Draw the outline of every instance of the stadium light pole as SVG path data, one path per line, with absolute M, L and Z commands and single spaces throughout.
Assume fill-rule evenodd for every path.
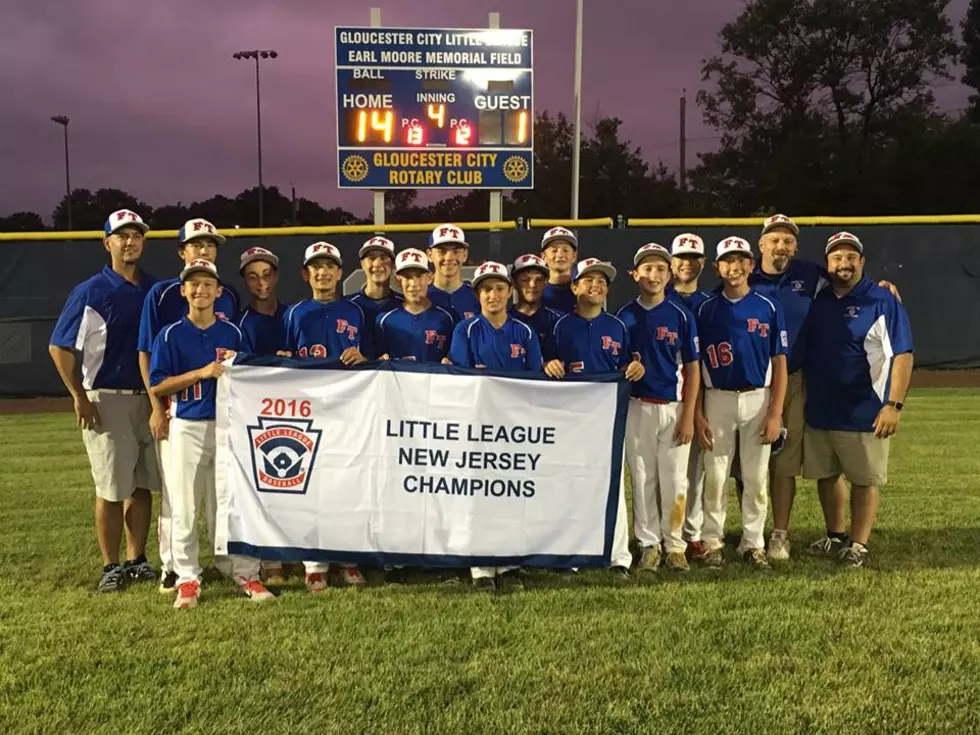
M 580 159 L 581 135 L 581 105 L 582 69 L 584 0 L 577 0 L 574 67 L 574 122 L 572 160 L 571 205 L 571 219 L 578 219 L 579 215 Z
M 59 115 L 49 118 L 54 122 L 62 126 L 64 130 L 65 167 L 66 189 L 67 224 L 69 232 L 73 229 L 72 222 L 71 190 L 70 183 L 70 165 L 68 135 L 68 130 L 69 118 L 66 116 Z
M 278 55 L 277 50 L 266 50 L 256 50 L 240 51 L 233 54 L 233 58 L 237 60 L 255 59 L 256 89 L 257 133 L 258 191 L 258 225 L 261 229 L 264 225 L 264 204 L 262 155 L 261 120 L 260 82 L 259 59 L 275 59 Z

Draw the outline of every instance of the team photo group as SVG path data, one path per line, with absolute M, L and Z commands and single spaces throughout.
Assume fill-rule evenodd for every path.
M 240 254 L 239 276 L 250 300 L 246 305 L 215 261 L 227 238 L 204 219 L 190 219 L 179 232 L 177 253 L 185 264 L 177 277 L 158 280 L 140 268 L 148 227 L 135 211 L 120 210 L 108 216 L 102 241 L 111 263 L 71 291 L 50 339 L 49 353 L 71 396 L 94 479 L 96 532 L 103 560 L 98 592 L 118 592 L 131 583 L 155 583 L 181 609 L 198 605 L 202 580 L 198 525 L 202 512 L 213 544 L 216 518 L 215 472 L 218 381 L 236 354 L 324 360 L 355 366 L 371 361 L 411 361 L 514 374 L 542 374 L 551 380 L 618 372 L 631 385 L 623 448 L 632 484 L 632 535 L 639 553 L 633 555 L 622 488 L 608 566 L 618 580 L 653 572 L 684 573 L 691 563 L 714 569 L 726 565 L 725 532 L 729 479 L 734 476 L 743 525 L 733 558 L 763 572 L 791 558 L 790 523 L 798 476 L 816 480 L 827 533 L 803 551 L 855 568 L 864 566 L 888 464 L 889 439 L 897 430 L 914 363 L 909 320 L 894 285 L 866 276 L 864 246 L 857 235 L 841 231 L 827 239 L 823 263 L 796 258 L 800 229 L 791 218 L 777 214 L 765 220 L 757 243 L 730 236 L 708 247 L 696 233 L 679 234 L 669 245 L 642 244 L 623 274 L 607 259 L 578 259 L 578 237 L 563 226 L 545 232 L 538 252 L 521 255 L 511 264 L 484 262 L 464 281 L 469 250 L 463 229 L 450 223 L 433 229 L 427 249 L 399 248 L 385 236 L 368 238 L 357 254 L 366 285 L 354 295 L 341 295 L 345 266 L 340 250 L 327 242 L 314 242 L 291 268 L 300 267 L 311 297 L 289 306 L 277 299 L 280 258 L 270 250 L 253 246 Z M 214 565 L 253 602 L 273 600 L 289 569 L 279 562 L 216 552 Z M 519 567 L 475 567 L 431 572 L 448 584 L 469 578 L 477 589 L 519 590 L 524 584 Z M 318 594 L 332 585 L 357 586 L 367 583 L 357 564 L 305 561 L 305 589 Z M 631 277 L 637 297 L 615 312 L 606 310 L 612 280 Z M 160 569 L 146 557 L 156 492 Z M 709 293 L 698 287 L 703 268 L 712 267 L 721 284 Z M 384 583 L 405 583 L 409 569 L 386 566 Z M 771 504 L 773 528 L 767 542 L 764 533 Z

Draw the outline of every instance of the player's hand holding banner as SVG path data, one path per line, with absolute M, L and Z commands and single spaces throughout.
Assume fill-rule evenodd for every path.
M 629 385 L 618 374 L 557 382 L 543 376 L 501 376 L 451 367 L 387 361 L 354 370 L 310 360 L 301 362 L 240 356 L 219 380 L 217 480 L 219 506 L 216 545 L 220 553 L 247 554 L 266 559 L 335 561 L 422 566 L 608 566 L 616 515 Z

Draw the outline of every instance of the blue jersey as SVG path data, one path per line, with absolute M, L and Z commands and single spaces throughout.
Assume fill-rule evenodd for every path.
M 448 358 L 454 365 L 470 368 L 482 366 L 488 369 L 511 372 L 541 372 L 543 368 L 542 354 L 538 340 L 532 329 L 522 322 L 508 318 L 498 330 L 481 315 L 459 323 L 454 330 Z
M 652 308 L 647 308 L 637 299 L 620 309 L 616 316 L 627 326 L 632 351 L 639 356 L 645 368 L 645 374 L 642 380 L 634 383 L 632 391 L 634 397 L 673 402 L 681 400 L 684 396 L 683 365 L 699 360 L 698 339 L 694 315 L 683 306 L 670 299 L 666 299 Z
M 509 316 L 530 326 L 534 332 L 538 335 L 539 341 L 543 348 L 549 335 L 558 319 L 562 316 L 562 313 L 548 307 L 541 305 L 537 311 L 530 315 L 525 314 L 517 310 L 517 308 L 512 306 L 509 310 Z
M 392 360 L 402 359 L 422 362 L 437 363 L 448 355 L 450 342 L 456 322 L 451 314 L 443 308 L 433 305 L 418 314 L 413 314 L 400 307 L 381 315 L 377 321 L 375 343 L 378 355 L 388 354 Z
M 667 287 L 666 292 L 667 298 L 687 308 L 692 314 L 696 314 L 699 308 L 711 295 L 703 290 L 697 289 L 691 293 L 679 293 L 672 284 Z
M 633 358 L 628 330 L 622 320 L 604 310 L 596 317 L 590 320 L 573 313 L 563 315 L 556 323 L 546 343 L 545 356 L 547 362 L 558 358 L 564 365 L 569 373 L 593 373 L 614 372 L 626 367 Z
M 288 306 L 279 301 L 275 314 L 271 315 L 262 314 L 251 307 L 246 307 L 238 323 L 243 335 L 242 351 L 258 355 L 275 355 L 277 351 L 285 349 L 286 340 L 285 319 Z
M 815 299 L 807 322 L 808 344 L 820 346 L 807 351 L 804 366 L 806 386 L 806 421 L 815 429 L 872 432 L 875 418 L 889 396 L 892 359 L 895 355 L 914 351 L 907 313 L 903 306 L 889 291 L 874 284 L 865 276 L 847 295 L 838 298 L 831 288 L 823 289 Z
M 104 388 L 122 390 L 143 388 L 143 382 L 138 364 L 137 341 L 143 304 L 155 281 L 154 277 L 141 272 L 138 285 L 131 284 L 107 265 L 101 272 L 78 285 L 70 294 L 58 319 L 50 340 L 51 345 L 81 352 L 82 385 L 87 390 Z
M 379 300 L 366 296 L 363 289 L 355 293 L 344 298 L 358 305 L 364 313 L 366 324 L 371 325 L 376 324 L 378 317 L 390 311 L 399 307 L 403 304 L 403 297 L 394 291 L 390 292 L 388 297 Z
M 557 285 L 549 283 L 545 285 L 542 297 L 542 304 L 562 314 L 573 313 L 576 303 L 576 298 L 571 289 L 571 284 Z
M 157 282 L 146 296 L 140 323 L 138 349 L 143 352 L 150 352 L 156 337 L 164 326 L 177 322 L 189 313 L 189 307 L 186 299 L 181 293 L 179 277 Z M 240 301 L 237 291 L 229 285 L 222 284 L 222 294 L 215 300 L 214 307 L 215 315 L 220 319 L 237 321 Z
M 223 360 L 228 350 L 237 351 L 241 349 L 242 333 L 232 322 L 220 319 L 207 329 L 201 329 L 185 318 L 166 327 L 157 335 L 152 348 L 150 384 L 155 387 L 167 378 L 179 376 L 191 371 L 202 368 L 215 361 Z M 173 396 L 176 407 L 175 417 L 188 420 L 211 420 L 215 419 L 217 379 L 206 379 L 184 389 Z
M 787 354 L 788 340 L 781 308 L 776 302 L 751 290 L 746 296 L 733 302 L 721 293 L 713 295 L 701 305 L 696 316 L 698 334 L 700 342 L 702 371 L 705 387 L 726 390 L 743 390 L 770 386 L 773 357 Z
M 339 299 L 328 302 L 320 302 L 310 299 L 298 303 L 289 308 L 286 315 L 286 349 L 299 358 L 313 357 L 337 360 L 345 350 L 351 347 L 358 348 L 366 358 L 374 355 L 372 332 L 374 326 L 367 324 L 363 311 L 354 303 L 345 299 Z
M 788 361 L 788 371 L 792 373 L 802 368 L 805 357 L 805 347 L 806 341 L 804 325 L 814 299 L 819 291 L 828 285 L 826 271 L 819 265 L 810 261 L 795 259 L 791 260 L 785 272 L 779 275 L 765 273 L 761 268 L 761 258 L 749 278 L 749 285 L 756 291 L 780 304 L 784 314 L 789 344 Z
M 429 286 L 427 294 L 432 303 L 451 313 L 457 321 L 464 321 L 482 313 L 476 292 L 469 282 L 464 282 L 459 289 L 451 293 L 444 291 L 433 284 Z

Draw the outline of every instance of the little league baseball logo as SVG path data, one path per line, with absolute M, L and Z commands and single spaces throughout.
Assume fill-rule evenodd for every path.
M 322 431 L 312 428 L 313 420 L 260 417 L 257 426 L 248 426 L 251 459 L 256 490 L 260 492 L 306 494 Z

